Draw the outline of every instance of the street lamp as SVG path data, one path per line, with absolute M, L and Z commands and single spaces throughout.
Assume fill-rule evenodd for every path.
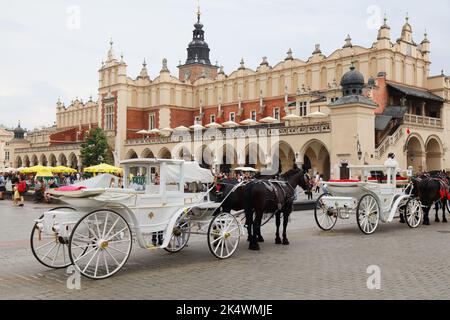
M 359 139 L 359 134 L 356 136 L 357 140 L 357 153 L 358 159 L 360 162 L 362 158 L 362 154 L 361 145 Z

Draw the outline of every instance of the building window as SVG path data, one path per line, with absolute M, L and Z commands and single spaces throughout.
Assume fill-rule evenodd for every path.
M 114 106 L 112 105 L 110 105 L 105 107 L 105 127 L 107 131 L 111 131 L 115 130 L 114 117 Z
M 214 123 L 216 120 L 216 116 L 214 115 L 210 115 L 210 123 Z
M 236 117 L 235 119 L 235 113 L 234 112 L 230 112 L 229 117 L 229 121 L 231 121 L 235 122 Z
M 255 110 L 254 110 L 252 111 L 251 112 L 251 119 L 255 121 L 257 120 L 257 114 Z
M 156 117 L 154 113 L 150 114 L 149 115 L 149 130 L 152 130 L 156 128 Z
M 5 152 L 5 161 L 9 161 L 10 159 L 10 152 L 11 151 L 7 150 Z
M 275 119 L 280 120 L 280 108 L 274 108 L 273 112 L 273 116 Z
M 299 102 L 299 114 L 302 118 L 303 117 L 307 116 L 307 102 Z

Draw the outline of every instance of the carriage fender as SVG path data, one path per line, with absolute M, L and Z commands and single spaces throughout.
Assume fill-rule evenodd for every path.
M 399 196 L 394 203 L 391 208 L 390 213 L 390 214 L 387 221 L 385 222 L 391 222 L 393 221 L 398 208 L 401 203 L 401 202 L 410 197 L 409 195 L 402 195 L 404 196 Z
M 165 234 L 163 243 L 161 247 L 162 248 L 166 248 L 168 245 L 170 241 L 172 234 L 174 228 L 177 221 L 180 216 L 185 215 L 188 213 L 193 206 L 189 207 L 185 208 L 179 209 L 177 213 L 173 215 L 169 222 L 166 230 L 164 234 Z

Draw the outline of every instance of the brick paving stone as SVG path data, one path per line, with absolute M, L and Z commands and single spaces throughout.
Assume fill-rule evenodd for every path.
M 128 263 L 122 271 L 112 278 L 100 281 L 81 279 L 81 290 L 69 290 L 66 286 L 67 275 L 65 270 L 50 270 L 39 264 L 31 254 L 28 241 L 33 222 L 48 206 L 28 205 L 24 208 L 12 208 L 9 202 L 0 203 L 0 299 L 171 299 L 175 300 L 194 299 L 223 299 L 227 300 L 246 299 L 415 299 L 450 299 L 450 257 L 447 252 L 450 238 L 450 226 L 446 224 L 437 224 L 412 230 L 396 221 L 391 224 L 381 225 L 375 234 L 368 236 L 361 234 L 354 220 L 339 221 L 334 231 L 325 233 L 316 228 L 312 211 L 293 213 L 288 233 L 291 246 L 278 246 L 274 244 L 274 224 L 269 224 L 262 229 L 266 240 L 260 252 L 250 252 L 244 236 L 236 254 L 230 259 L 218 262 L 209 252 L 205 237 L 192 236 L 190 244 L 184 251 L 172 255 L 162 251 L 145 251 L 135 245 Z M 366 283 L 369 275 L 365 272 L 370 264 L 381 267 L 381 290 L 368 290 Z

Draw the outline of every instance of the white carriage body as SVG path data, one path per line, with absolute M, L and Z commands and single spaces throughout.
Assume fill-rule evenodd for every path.
M 379 219 L 383 222 L 391 222 L 399 214 L 398 209 L 401 204 L 411 196 L 405 193 L 403 187 L 397 187 L 396 170 L 395 166 L 350 166 L 350 177 L 354 176 L 356 171 L 360 173 L 357 180 L 335 181 L 326 182 L 326 188 L 330 195 L 322 197 L 321 200 L 327 209 L 336 211 L 340 218 L 348 219 L 350 213 L 355 213 L 362 198 L 367 195 L 372 195 L 381 210 Z M 386 183 L 377 183 L 373 182 L 369 179 L 373 171 L 383 172 L 387 175 Z
M 192 208 L 200 204 L 211 207 L 213 203 L 208 200 L 208 192 L 194 192 L 186 193 L 184 189 L 186 183 L 196 183 L 209 184 L 213 182 L 213 177 L 209 170 L 203 169 L 195 162 L 186 162 L 182 160 L 160 159 L 131 159 L 123 162 L 125 182 L 124 189 L 114 188 L 91 188 L 69 192 L 53 192 L 53 194 L 76 211 L 59 210 L 45 212 L 43 218 L 36 220 L 41 232 L 68 238 L 77 222 L 90 212 L 102 209 L 112 210 L 122 216 L 129 225 L 140 246 L 147 249 L 152 246 L 147 237 L 159 232 L 164 235 L 164 243 L 159 247 L 164 248 L 167 244 L 177 219 Z M 160 177 L 159 181 L 155 182 L 158 172 Z M 136 178 L 136 168 L 139 172 Z

